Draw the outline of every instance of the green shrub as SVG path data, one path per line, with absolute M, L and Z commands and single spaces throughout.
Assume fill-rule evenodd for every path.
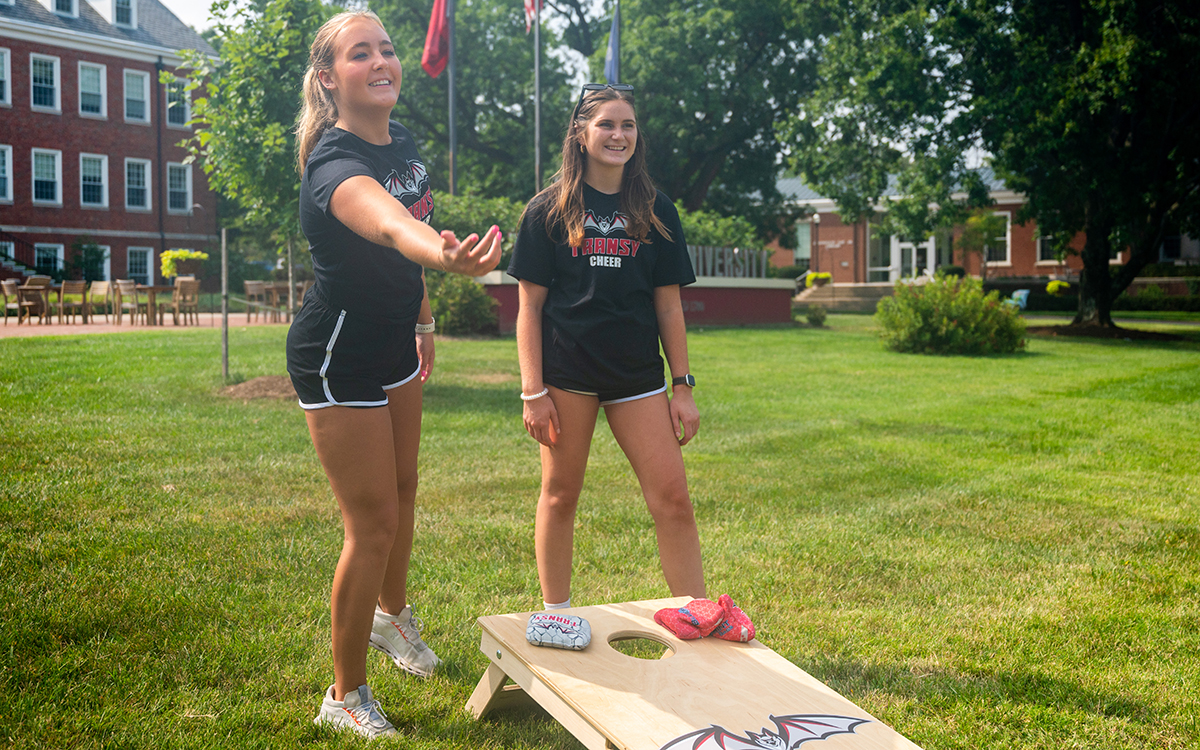
M 1068 282 L 1056 279 L 1049 282 L 1046 287 L 1046 291 L 1049 295 L 1057 297 L 1063 295 L 1069 290 L 1071 285 Z
M 938 274 L 958 278 L 962 278 L 966 276 L 966 271 L 964 267 L 956 265 L 946 265 L 938 268 Z
M 806 266 L 792 265 L 779 267 L 769 266 L 768 269 L 770 275 L 775 278 L 788 278 L 795 279 L 807 273 L 808 270 Z
M 809 305 L 806 312 L 806 318 L 809 324 L 814 327 L 822 327 L 826 321 L 827 313 L 823 306 L 814 303 Z
M 504 235 L 504 248 L 498 269 L 504 270 L 508 264 L 524 207 L 521 203 L 504 198 L 487 199 L 468 194 L 454 196 L 438 191 L 434 191 L 435 210 L 432 224 L 439 230 L 451 230 L 461 240 L 474 232 L 481 236 L 493 225 L 498 225 Z
M 821 283 L 831 282 L 832 277 L 830 273 L 822 272 L 815 272 L 809 271 L 805 276 L 805 283 L 806 287 L 811 287 Z
M 426 269 L 426 280 L 432 312 L 439 332 L 452 335 L 493 334 L 497 332 L 498 320 L 495 309 L 499 303 L 486 292 L 483 287 L 471 279 L 457 274 L 440 272 Z
M 740 216 L 728 217 L 709 211 L 688 211 L 681 206 L 676 205 L 687 244 L 696 246 L 733 247 L 756 250 L 761 249 L 762 244 L 758 239 L 754 226 L 746 219 Z
M 880 301 L 875 317 L 883 329 L 882 337 L 887 346 L 895 351 L 928 354 L 955 354 L 974 355 L 1015 352 L 1025 347 L 1025 323 L 1014 306 L 1005 304 L 995 291 L 984 294 L 980 281 L 972 278 L 955 279 L 944 275 L 923 285 L 896 284 L 894 296 Z

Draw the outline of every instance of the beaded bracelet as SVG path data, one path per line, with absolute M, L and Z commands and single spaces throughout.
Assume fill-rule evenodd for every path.
M 527 395 L 521 392 L 520 396 L 521 400 L 526 401 L 530 401 L 535 400 L 544 396 L 548 395 L 549 391 L 547 386 L 541 392 L 531 395 Z

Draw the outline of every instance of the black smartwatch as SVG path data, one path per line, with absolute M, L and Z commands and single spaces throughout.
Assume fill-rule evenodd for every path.
M 690 373 L 672 379 L 672 385 L 674 386 L 685 385 L 694 388 L 695 386 L 695 378 Z

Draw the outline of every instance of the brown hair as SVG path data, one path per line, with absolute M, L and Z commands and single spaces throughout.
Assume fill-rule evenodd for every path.
M 331 92 L 322 85 L 318 77 L 318 72 L 331 70 L 335 59 L 337 37 L 350 22 L 362 18 L 369 19 L 383 28 L 382 22 L 373 11 L 345 11 L 337 14 L 324 23 L 318 31 L 311 46 L 309 65 L 303 80 L 303 105 L 297 120 L 295 131 L 297 138 L 297 170 L 303 175 L 308 157 L 323 134 L 338 121 L 339 113 Z
M 534 198 L 543 197 L 547 207 L 546 225 L 549 232 L 552 227 L 561 227 L 570 246 L 579 246 L 583 242 L 585 209 L 582 190 L 587 163 L 583 133 L 602 103 L 619 99 L 627 102 L 636 111 L 632 93 L 606 88 L 598 91 L 588 91 L 583 98 L 573 119 L 569 124 L 562 148 L 562 163 L 553 183 Z M 646 243 L 651 226 L 669 241 L 670 233 L 653 211 L 657 190 L 646 170 L 646 139 L 640 126 L 633 154 L 624 167 L 619 195 L 619 210 L 630 219 L 625 231 L 634 238 Z

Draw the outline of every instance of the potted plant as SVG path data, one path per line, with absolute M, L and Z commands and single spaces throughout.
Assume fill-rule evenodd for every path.
M 823 286 L 831 281 L 832 277 L 830 273 L 820 272 L 813 272 L 811 271 L 806 274 L 806 285 L 812 287 L 818 287 Z
M 179 275 L 186 275 L 197 276 L 202 267 L 202 261 L 207 260 L 208 254 L 203 252 L 183 249 L 171 249 L 160 254 L 160 266 L 161 276 L 165 279 L 169 279 Z

